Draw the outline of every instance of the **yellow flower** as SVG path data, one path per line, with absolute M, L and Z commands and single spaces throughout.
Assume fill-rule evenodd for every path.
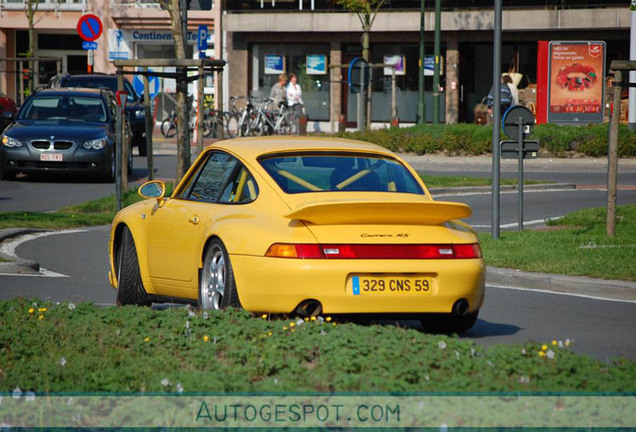
M 318 319 L 314 316 L 313 316 L 309 319 L 312 321 L 316 321 Z
M 144 340 L 144 342 L 149 342 L 150 341 L 150 337 L 145 337 Z
M 35 310 L 33 309 L 35 308 L 29 308 L 28 312 L 29 314 L 33 314 Z
M 310 321 L 309 320 L 309 318 L 305 317 L 304 320 L 306 322 Z
M 272 330 L 271 332 L 270 330 L 267 334 L 267 336 L 272 336 L 273 334 Z
M 265 320 L 266 318 L 267 320 L 268 316 L 267 314 L 263 314 L 261 318 Z
M 334 326 L 336 326 L 338 324 L 334 322 L 333 325 Z
M 539 356 L 541 357 L 545 357 L 546 355 L 547 354 L 543 351 L 539 351 Z
M 289 327 L 285 326 L 284 325 L 283 330 L 288 330 L 288 328 Z
M 44 315 L 40 314 L 38 318 L 40 319 L 38 320 L 43 320 L 44 319 Z
M 332 318 L 328 316 L 328 317 L 325 318 L 326 323 L 327 322 L 331 322 Z
M 553 340 L 552 343 L 553 346 L 556 346 L 558 344 L 557 340 Z
M 206 336 L 203 336 L 203 340 L 204 342 L 208 342 L 210 339 L 208 335 L 204 335 Z
M 47 308 L 43 307 L 44 308 L 40 308 L 39 307 L 38 312 L 46 312 L 47 310 Z
M 548 346 L 544 344 L 544 346 L 543 344 L 541 348 L 542 350 L 543 351 L 547 351 L 548 347 Z
M 289 326 L 291 327 L 295 327 L 296 324 L 294 322 L 290 322 Z

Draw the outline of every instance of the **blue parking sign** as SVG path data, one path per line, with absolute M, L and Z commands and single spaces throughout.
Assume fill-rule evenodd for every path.
M 198 29 L 197 38 L 197 42 L 198 50 L 201 51 L 207 50 L 208 27 L 205 25 L 200 25 Z

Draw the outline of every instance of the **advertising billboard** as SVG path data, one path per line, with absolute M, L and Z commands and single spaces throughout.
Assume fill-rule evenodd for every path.
M 603 123 L 604 111 L 605 53 L 605 41 L 579 41 L 573 42 L 551 41 L 549 47 L 548 119 L 548 123 Z
M 264 74 L 280 74 L 285 72 L 285 58 L 283 55 L 275 54 L 265 54 L 264 59 Z

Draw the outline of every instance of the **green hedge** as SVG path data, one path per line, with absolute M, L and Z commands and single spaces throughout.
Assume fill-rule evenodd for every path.
M 357 132 L 345 132 L 336 134 L 336 136 L 367 141 L 381 145 L 393 151 L 426 154 L 442 152 L 448 155 L 478 155 L 491 152 L 492 134 L 492 127 L 472 124 L 456 124 L 454 125 L 420 125 L 407 128 L 396 128 L 375 130 L 363 133 Z M 533 135 L 529 138 L 539 140 L 543 152 L 560 157 L 578 153 L 595 157 L 607 155 L 608 124 L 581 126 L 563 126 L 551 124 L 542 124 L 535 127 Z M 636 157 L 636 132 L 630 131 L 626 125 L 619 125 L 619 157 Z M 501 139 L 507 139 L 503 133 Z

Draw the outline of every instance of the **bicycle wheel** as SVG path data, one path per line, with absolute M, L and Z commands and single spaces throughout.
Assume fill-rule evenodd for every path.
M 239 119 L 238 115 L 234 114 L 230 114 L 226 119 L 225 125 L 227 134 L 230 138 L 234 138 L 238 136 L 239 134 Z
M 293 112 L 288 112 L 281 117 L 277 122 L 276 133 L 282 135 L 291 135 L 298 134 L 298 123 L 297 116 Z
M 176 128 L 176 122 L 172 121 L 173 120 L 169 117 L 162 121 L 160 129 L 164 137 L 169 138 L 173 137 L 175 136 L 177 131 Z

